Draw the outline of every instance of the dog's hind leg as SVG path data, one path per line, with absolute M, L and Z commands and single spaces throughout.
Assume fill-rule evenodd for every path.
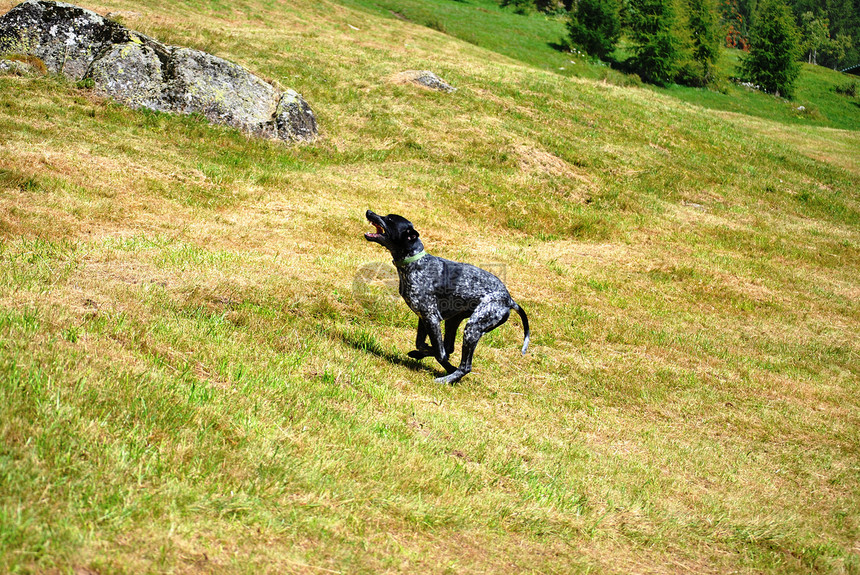
M 473 355 L 479 340 L 485 334 L 506 322 L 510 313 L 510 307 L 503 302 L 493 299 L 481 303 L 472 314 L 464 330 L 462 353 L 459 367 L 447 376 L 436 378 L 435 382 L 454 384 L 471 371 Z

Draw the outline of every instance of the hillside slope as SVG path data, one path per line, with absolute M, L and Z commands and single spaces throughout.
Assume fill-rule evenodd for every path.
M 359 8 L 385 18 L 396 18 L 442 31 L 446 34 L 556 75 L 594 79 L 624 86 L 643 85 L 637 76 L 624 74 L 606 63 L 593 60 L 584 53 L 567 48 L 565 19 L 564 15 L 517 14 L 511 6 L 501 7 L 497 0 L 341 0 L 342 4 Z M 860 108 L 857 97 L 838 92 L 858 81 L 857 77 L 840 73 L 825 67 L 803 64 L 793 100 L 778 99 L 728 80 L 740 75 L 739 65 L 743 52 L 733 49 L 724 49 L 716 64 L 718 77 L 715 88 L 695 88 L 677 85 L 666 87 L 646 86 L 651 90 L 710 109 L 735 112 L 785 123 L 855 130 L 860 129 Z M 622 61 L 631 56 L 629 42 L 623 37 L 613 57 Z
M 191 0 L 151 6 L 119 1 L 84 5 L 166 42 L 208 50 L 302 93 L 317 114 L 322 137 L 315 145 L 290 147 L 208 125 L 199 118 L 131 111 L 55 78 L 0 76 L 0 571 L 106 573 L 173 572 L 458 572 L 859 572 L 860 532 L 860 308 L 860 135 L 854 131 L 794 125 L 701 108 L 649 90 L 621 87 L 545 72 L 421 26 L 328 2 L 253 0 L 227 3 Z M 498 270 L 532 321 L 532 349 L 520 357 L 522 331 L 516 317 L 480 342 L 473 373 L 453 388 L 432 383 L 438 366 L 406 358 L 414 339 L 414 315 L 383 285 L 355 281 L 362 266 L 388 257 L 362 237 L 365 209 L 409 217 L 430 252 Z M 431 69 L 459 89 L 443 95 L 390 81 L 405 69 Z

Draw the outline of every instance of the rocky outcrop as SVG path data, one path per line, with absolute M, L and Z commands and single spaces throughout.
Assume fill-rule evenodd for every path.
M 37 57 L 49 72 L 62 74 L 74 80 L 91 80 L 96 91 L 132 107 L 179 113 L 200 113 L 213 122 L 229 125 L 260 136 L 290 141 L 312 141 L 317 135 L 316 118 L 306 101 L 293 90 L 280 91 L 239 65 L 198 50 L 166 45 L 83 8 L 50 0 L 27 0 L 0 18 L 0 54 Z

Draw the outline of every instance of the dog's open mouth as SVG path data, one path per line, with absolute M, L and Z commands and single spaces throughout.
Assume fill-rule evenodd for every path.
M 367 240 L 379 238 L 385 235 L 385 232 L 382 226 L 374 222 L 369 222 L 375 227 L 376 233 L 364 233 Z

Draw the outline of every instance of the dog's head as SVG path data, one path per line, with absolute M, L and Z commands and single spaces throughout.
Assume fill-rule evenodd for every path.
M 402 256 L 415 250 L 420 243 L 419 234 L 414 228 L 411 222 L 401 216 L 394 214 L 390 214 L 386 216 L 381 216 L 367 209 L 366 216 L 367 220 L 375 227 L 375 233 L 365 233 L 366 240 L 378 243 L 390 251 L 394 257 Z

